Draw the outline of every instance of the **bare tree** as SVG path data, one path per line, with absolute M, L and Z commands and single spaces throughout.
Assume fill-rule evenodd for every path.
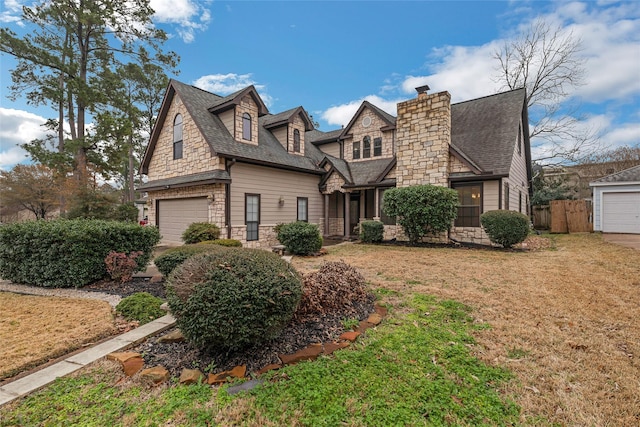
M 503 84 L 500 90 L 526 88 L 527 94 L 526 102 L 530 110 L 531 125 L 530 136 L 547 143 L 543 154 L 534 160 L 541 164 L 573 162 L 594 152 L 599 144 L 597 132 L 585 126 L 578 112 L 578 107 L 569 103 L 572 91 L 585 83 L 585 59 L 580 56 L 582 41 L 571 32 L 565 33 L 561 27 L 553 27 L 545 21 L 540 19 L 534 22 L 520 37 L 505 42 L 501 50 L 495 52 L 494 56 L 500 65 L 497 81 Z

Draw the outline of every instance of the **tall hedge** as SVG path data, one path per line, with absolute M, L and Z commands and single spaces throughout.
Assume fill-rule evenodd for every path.
M 143 227 L 138 224 L 114 221 L 80 219 L 68 220 L 61 219 L 52 221 L 33 221 L 3 225 L 0 229 L 0 277 L 14 282 L 45 287 L 80 287 L 106 276 L 105 258 L 111 250 L 128 254 L 134 251 L 144 252 L 137 258 L 138 270 L 143 270 L 151 259 L 153 249 L 160 239 L 159 231 L 153 227 Z
M 403 228 L 409 239 L 411 244 L 415 244 L 428 234 L 446 231 L 451 227 L 453 220 L 457 217 L 458 195 L 456 191 L 445 187 L 430 185 L 419 185 L 409 187 L 388 189 L 384 194 L 383 211 L 389 216 L 398 218 L 398 222 Z

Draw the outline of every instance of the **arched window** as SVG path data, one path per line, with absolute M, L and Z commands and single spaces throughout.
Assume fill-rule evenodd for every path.
M 174 119 L 173 128 L 173 159 L 181 159 L 183 156 L 183 124 L 181 115 L 177 114 Z
M 363 140 L 363 145 L 362 156 L 363 158 L 367 158 L 371 157 L 371 140 L 369 136 L 365 136 Z
M 252 138 L 252 128 L 251 130 L 252 120 L 251 115 L 248 113 L 244 113 L 242 117 L 243 123 L 242 133 L 244 141 L 245 140 L 249 140 L 249 142 Z
M 294 131 L 293 152 L 298 153 L 299 153 L 301 148 L 300 145 L 300 133 L 298 129 L 295 129 Z

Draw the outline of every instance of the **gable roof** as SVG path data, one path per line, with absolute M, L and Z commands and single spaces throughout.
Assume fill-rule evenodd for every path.
M 598 186 L 610 184 L 640 184 L 640 165 L 639 165 L 621 171 L 604 177 L 594 181 L 590 183 L 590 186 Z
M 268 109 L 258 94 L 257 91 L 253 85 L 251 85 L 227 96 L 219 99 L 218 101 L 209 106 L 208 110 L 212 113 L 216 114 L 234 107 L 240 104 L 242 99 L 247 95 L 251 96 L 258 107 L 258 115 L 260 116 L 268 114 Z
M 353 125 L 354 125 L 361 114 L 366 108 L 370 109 L 384 121 L 387 125 L 382 127 L 383 130 L 388 130 L 395 129 L 396 125 L 396 118 L 392 115 L 384 111 L 378 107 L 365 100 L 362 103 L 350 121 L 345 128 L 341 131 L 340 139 L 345 139 L 350 132 Z
M 316 129 L 313 129 L 305 134 L 306 141 L 310 142 L 315 145 L 321 145 L 334 142 L 338 142 L 338 139 L 344 129 L 338 129 L 326 132 L 321 131 Z
M 501 175 L 505 176 L 509 174 L 520 122 L 522 120 L 526 139 L 528 135 L 525 102 L 525 89 L 523 88 L 484 97 L 451 105 L 451 145 L 476 167 L 486 174 Z M 526 148 L 527 164 L 530 164 L 530 153 L 528 141 L 523 141 Z
M 154 128 L 141 165 L 141 173 L 148 173 L 149 164 L 170 105 L 175 95 L 179 96 L 188 112 L 210 149 L 212 156 L 219 156 L 257 164 L 319 174 L 324 173 L 316 164 L 322 159 L 322 155 L 312 143 L 305 147 L 305 156 L 288 153 L 270 131 L 264 128 L 264 122 L 272 115 L 266 114 L 258 118 L 258 145 L 243 143 L 236 141 L 229 132 L 218 116 L 210 111 L 212 105 L 219 109 L 223 105 L 229 105 L 231 98 L 240 99 L 245 95 L 252 92 L 250 87 L 224 98 L 211 93 L 175 80 L 171 80 L 157 121 L 158 125 Z
M 300 106 L 277 114 L 269 114 L 263 122 L 264 128 L 270 129 L 278 127 L 289 123 L 293 123 L 295 116 L 298 115 L 301 117 L 305 125 L 305 131 L 310 131 L 314 129 L 313 124 L 305 110 Z

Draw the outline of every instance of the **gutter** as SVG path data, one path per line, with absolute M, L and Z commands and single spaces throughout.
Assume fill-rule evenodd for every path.
M 227 182 L 229 183 L 225 183 L 225 222 L 227 229 L 227 239 L 231 239 L 231 199 L 231 182 Z M 235 158 L 229 160 L 225 158 L 225 169 L 231 178 L 230 168 L 237 162 Z

